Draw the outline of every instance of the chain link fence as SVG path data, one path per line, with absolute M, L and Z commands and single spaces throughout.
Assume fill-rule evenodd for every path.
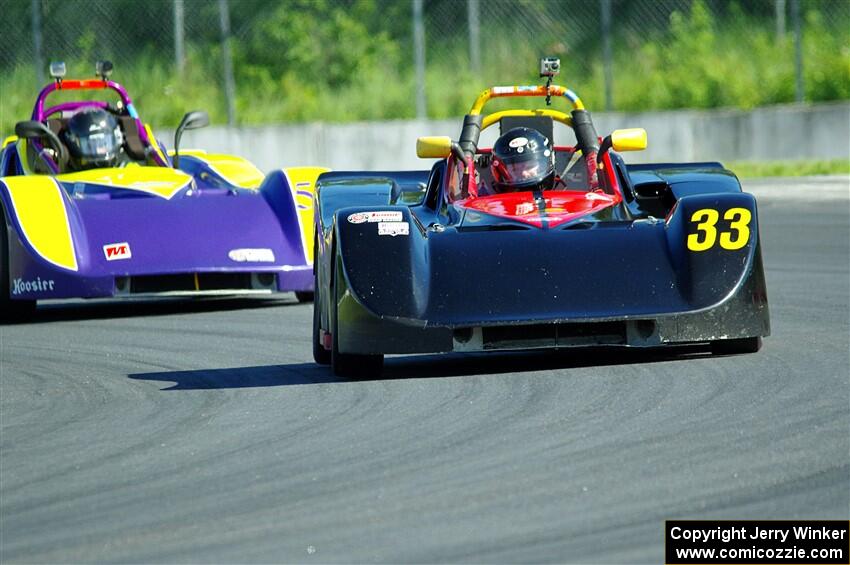
M 251 125 L 271 122 L 376 120 L 418 117 L 441 118 L 462 115 L 480 89 L 493 84 L 536 82 L 537 59 L 543 54 L 561 57 L 563 70 L 558 82 L 576 89 L 591 109 L 628 111 L 672 108 L 747 107 L 776 103 L 850 99 L 850 0 L 385 0 L 0 0 L 0 40 L 0 125 L 5 131 L 31 110 L 35 89 L 44 83 L 49 60 L 66 60 L 69 76 L 92 76 L 96 59 L 109 59 L 115 63 L 114 79 L 126 85 L 145 118 L 157 126 L 173 125 L 187 108 L 206 108 L 215 122 Z
M 575 87 L 592 109 L 631 110 L 735 106 L 748 107 L 776 103 L 850 98 L 850 1 L 786 0 L 630 0 L 484 1 L 426 0 L 428 95 L 439 100 L 452 94 L 439 91 L 440 78 L 450 68 L 464 68 L 477 88 L 493 83 L 514 82 L 518 76 L 533 81 L 536 57 L 544 54 L 562 57 L 562 82 Z M 429 113 L 436 110 L 429 102 Z

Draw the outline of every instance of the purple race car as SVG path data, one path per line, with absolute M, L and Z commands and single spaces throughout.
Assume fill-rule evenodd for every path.
M 208 115 L 199 111 L 186 113 L 175 135 L 175 151 L 168 152 L 139 117 L 124 87 L 108 79 L 111 63 L 98 63 L 98 79 L 63 80 L 64 64 L 50 65 L 54 81 L 38 93 L 31 120 L 17 123 L 14 135 L 4 139 L 0 155 L 0 314 L 9 319 L 31 313 L 37 301 L 48 299 L 210 294 L 295 292 L 300 300 L 312 299 L 313 214 L 312 199 L 316 177 L 327 169 L 304 167 L 276 170 L 266 177 L 249 161 L 236 156 L 207 154 L 197 150 L 177 152 L 182 131 L 207 125 Z M 47 104 L 50 94 L 68 91 L 100 91 L 118 99 L 112 102 L 85 100 Z

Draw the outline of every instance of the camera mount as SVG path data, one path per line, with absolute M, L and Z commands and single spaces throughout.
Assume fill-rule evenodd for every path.
M 540 77 L 547 77 L 546 87 L 547 91 L 547 95 L 545 100 L 547 106 L 551 106 L 551 96 L 548 91 L 552 83 L 553 77 L 558 75 L 560 72 L 560 59 L 556 57 L 542 57 L 540 60 Z
M 55 80 L 57 84 L 61 85 L 63 78 L 66 74 L 66 64 L 62 61 L 50 62 L 49 70 L 51 77 Z
M 107 59 L 102 61 L 96 61 L 96 75 L 101 77 L 103 81 L 107 81 L 109 76 L 113 70 L 113 63 Z

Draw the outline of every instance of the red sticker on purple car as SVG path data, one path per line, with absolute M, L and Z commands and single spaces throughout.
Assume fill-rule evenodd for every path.
M 126 259 L 130 259 L 132 255 L 129 244 L 126 241 L 121 243 L 117 243 L 105 245 L 102 247 L 107 261 Z

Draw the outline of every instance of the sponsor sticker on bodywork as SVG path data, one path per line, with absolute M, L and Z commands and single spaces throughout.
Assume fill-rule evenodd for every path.
M 123 242 L 121 243 L 116 243 L 104 245 L 103 248 L 104 254 L 107 261 L 126 259 L 130 259 L 132 256 L 131 250 L 128 242 Z
M 275 262 L 275 257 L 273 251 L 267 248 L 243 248 L 230 250 L 227 257 L 236 262 Z
M 12 295 L 18 295 L 32 293 L 41 293 L 54 291 L 55 280 L 44 280 L 38 277 L 34 280 L 25 280 L 21 278 L 17 278 L 12 281 L 12 286 L 11 291 Z
M 402 221 L 403 216 L 401 211 L 369 211 L 367 212 L 362 212 L 354 213 L 348 216 L 348 221 L 353 224 L 381 222 L 398 222 Z
M 404 221 L 394 221 L 392 222 L 380 222 L 378 225 L 378 234 L 391 236 L 402 235 L 409 236 L 409 223 Z

